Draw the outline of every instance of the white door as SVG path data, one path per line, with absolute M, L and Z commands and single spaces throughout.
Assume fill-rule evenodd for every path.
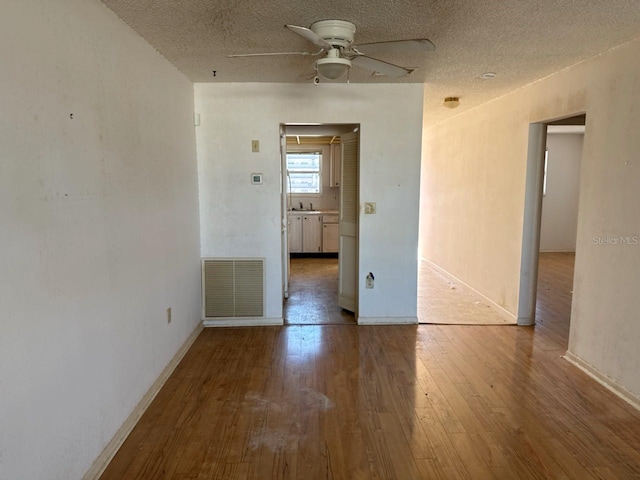
M 359 133 L 355 132 L 341 135 L 341 159 L 339 229 L 339 306 L 344 309 L 355 313 L 357 319 L 358 281 L 358 230 L 359 200 L 358 196 L 359 186 Z
M 283 298 L 288 298 L 289 286 L 289 273 L 290 269 L 288 233 L 288 200 L 287 189 L 288 175 L 286 165 L 286 127 L 280 124 L 280 142 L 281 164 L 281 227 L 282 235 L 281 240 L 282 248 Z

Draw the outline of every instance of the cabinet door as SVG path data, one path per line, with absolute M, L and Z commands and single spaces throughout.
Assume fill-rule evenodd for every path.
M 303 252 L 316 253 L 322 251 L 321 247 L 322 237 L 321 228 L 322 222 L 321 224 L 322 217 L 319 215 L 308 215 L 303 217 L 303 233 L 302 237 L 303 245 Z
M 331 253 L 339 251 L 339 224 L 335 223 L 323 223 L 323 237 L 322 242 L 323 252 L 329 252 Z
M 302 241 L 303 236 L 302 221 L 302 215 L 288 215 L 288 236 L 289 252 L 295 253 L 304 251 L 302 249 L 303 246 Z
M 340 179 L 341 171 L 340 173 L 341 165 L 341 148 L 340 144 L 333 144 L 331 150 L 331 174 L 330 187 L 340 187 Z

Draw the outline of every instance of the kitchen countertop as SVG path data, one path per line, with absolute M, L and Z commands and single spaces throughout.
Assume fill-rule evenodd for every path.
M 315 215 L 319 215 L 323 214 L 332 215 L 336 215 L 340 212 L 337 210 L 290 210 L 289 209 L 288 214 L 294 214 Z

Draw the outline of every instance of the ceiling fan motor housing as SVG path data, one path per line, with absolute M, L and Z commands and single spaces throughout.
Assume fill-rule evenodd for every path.
M 353 42 L 356 29 L 354 24 L 350 22 L 339 20 L 323 20 L 313 23 L 310 27 L 311 30 L 330 44 L 336 47 L 349 48 Z

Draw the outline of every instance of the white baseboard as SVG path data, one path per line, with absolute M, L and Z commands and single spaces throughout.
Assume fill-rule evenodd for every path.
M 395 325 L 418 324 L 418 317 L 364 317 L 360 316 L 357 321 L 358 325 Z
M 580 369 L 599 383 L 635 408 L 640 410 L 640 398 L 620 385 L 611 378 L 601 372 L 594 367 L 593 366 L 571 352 L 567 351 L 563 357 L 566 360 L 575 366 Z
M 482 293 L 436 264 L 422 256 L 421 260 L 427 263 L 440 273 L 453 281 L 460 284 L 464 287 L 480 297 L 493 308 L 503 317 L 510 322 L 517 323 L 517 316 L 495 302 Z
M 231 317 L 229 318 L 207 319 L 203 319 L 203 323 L 204 327 L 241 327 L 272 326 L 279 326 L 284 325 L 284 318 L 254 318 L 250 317 L 244 318 L 239 318 Z
M 575 253 L 575 248 L 573 249 L 566 250 L 550 249 L 546 249 L 544 250 L 542 249 L 541 248 L 540 253 Z
M 94 480 L 100 477 L 140 419 L 167 380 L 203 329 L 201 322 L 193 331 L 142 398 L 132 412 L 83 477 L 83 480 Z

